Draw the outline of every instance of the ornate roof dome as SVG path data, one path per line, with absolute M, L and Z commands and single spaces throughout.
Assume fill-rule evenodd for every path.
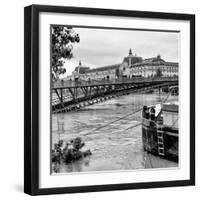
M 82 65 L 81 61 L 79 61 L 79 65 L 76 67 L 74 71 L 78 72 L 78 73 L 82 74 L 89 70 L 90 68 Z
M 125 62 L 132 65 L 133 64 L 142 62 L 143 58 L 142 60 L 142 57 L 138 57 L 135 53 L 135 55 L 132 54 L 132 50 L 130 49 L 129 48 L 129 53 L 127 57 L 124 57 L 123 62 Z

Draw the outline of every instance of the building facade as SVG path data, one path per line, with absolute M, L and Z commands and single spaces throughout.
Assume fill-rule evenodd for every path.
M 72 74 L 73 75 L 69 78 L 72 80 L 82 80 L 86 81 L 93 80 L 110 80 L 117 79 L 123 77 L 123 78 L 144 77 L 153 77 L 157 76 L 168 77 L 178 76 L 178 72 L 179 64 L 175 62 L 168 62 L 162 59 L 160 55 L 157 56 L 152 58 L 144 59 L 140 57 L 135 54 L 133 55 L 131 50 L 130 48 L 128 56 L 124 57 L 122 63 L 107 66 L 96 68 L 92 68 L 85 66 L 84 67 L 80 61 L 79 64 L 75 69 Z

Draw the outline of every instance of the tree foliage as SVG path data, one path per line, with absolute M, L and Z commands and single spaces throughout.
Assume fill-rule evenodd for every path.
M 72 28 L 72 27 L 57 26 L 53 26 L 52 29 L 52 73 L 53 80 L 57 80 L 59 77 L 59 75 L 63 74 L 67 71 L 66 70 L 63 66 L 66 59 L 71 59 L 73 56 L 72 52 L 73 46 L 72 44 L 74 43 L 78 43 L 80 40 L 79 36 Z

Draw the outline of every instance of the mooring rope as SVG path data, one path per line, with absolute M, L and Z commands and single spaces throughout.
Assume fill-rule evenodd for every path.
M 84 136 L 90 135 L 90 134 L 99 130 L 107 126 L 109 126 L 109 125 L 121 120 L 128 117 L 129 116 L 130 116 L 139 112 L 144 108 L 142 107 L 137 110 L 124 116 L 119 118 L 116 120 L 110 122 L 102 126 L 95 129 L 88 133 L 84 134 Z M 166 98 L 162 101 L 161 100 L 161 104 L 165 103 L 169 97 L 170 95 L 170 93 L 169 93 Z M 126 129 L 124 130 L 126 130 L 137 127 L 138 126 L 142 124 L 140 123 L 139 123 L 135 125 Z
M 124 130 L 126 130 L 137 127 L 138 126 L 142 124 L 143 123 L 139 123 L 126 129 Z M 168 94 L 166 98 L 162 101 L 161 100 L 161 104 L 165 103 L 169 97 L 170 94 Z M 141 108 L 141 110 L 142 110 L 142 109 Z
M 134 128 L 142 124 L 143 123 L 139 123 L 126 129 L 124 130 L 130 130 L 128 129 Z
M 112 124 L 123 119 L 127 118 L 127 117 L 137 113 L 138 112 L 139 112 L 144 108 L 139 108 L 141 109 L 135 110 L 135 111 L 124 116 L 119 118 L 104 125 L 95 129 L 88 133 L 84 134 L 84 136 L 88 135 L 105 127 L 110 125 L 111 124 Z

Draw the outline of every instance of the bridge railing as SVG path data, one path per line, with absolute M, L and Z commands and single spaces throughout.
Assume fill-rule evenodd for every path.
M 178 79 L 178 77 L 155 77 L 151 78 L 139 77 L 135 77 L 133 78 L 121 78 L 110 80 L 91 80 L 87 81 L 83 80 L 73 81 L 70 80 L 66 81 L 58 81 L 53 83 L 52 86 L 53 88 L 64 87 L 71 87 L 86 86 L 90 86 L 106 84 L 116 84 L 131 83 L 135 82 L 137 83 L 144 82 L 148 82 L 165 81 L 177 81 Z

